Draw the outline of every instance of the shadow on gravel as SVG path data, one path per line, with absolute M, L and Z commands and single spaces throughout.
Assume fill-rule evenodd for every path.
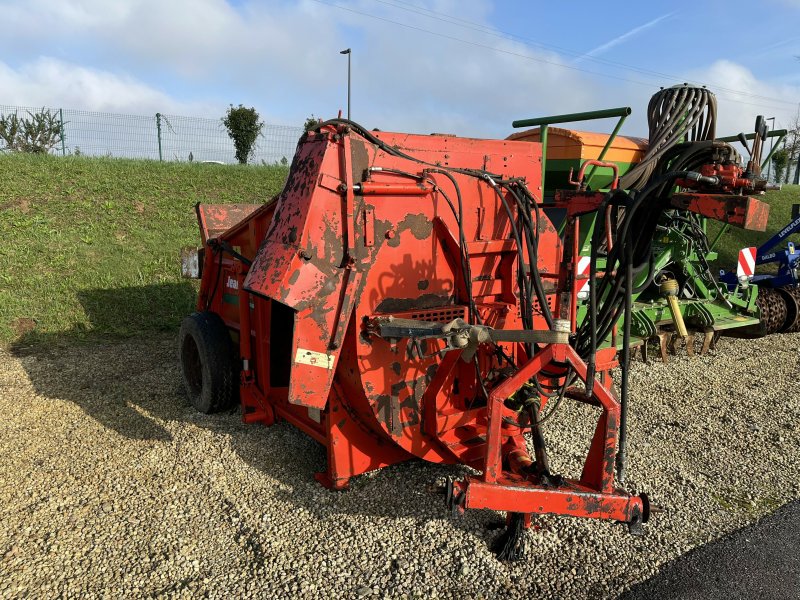
M 12 345 L 12 352 L 21 362 L 38 395 L 74 403 L 103 426 L 129 439 L 175 444 L 173 435 L 163 424 L 184 423 L 204 428 L 225 439 L 245 463 L 278 483 L 266 482 L 274 496 L 306 510 L 316 518 L 327 519 L 338 514 L 355 514 L 388 517 L 449 518 L 443 498 L 431 490 L 437 479 L 463 475 L 465 467 L 432 464 L 414 460 L 354 478 L 347 492 L 330 492 L 315 481 L 314 474 L 325 469 L 325 453 L 323 447 L 283 421 L 269 428 L 241 423 L 239 408 L 213 415 L 200 415 L 190 406 L 183 390 L 174 337 L 182 318 L 193 310 L 196 294 L 189 282 L 112 290 L 94 290 L 80 293 L 79 297 L 91 321 L 91 328 L 55 334 L 28 332 Z M 130 336 L 131 325 L 127 307 L 131 302 L 146 303 L 152 313 L 153 330 L 145 335 Z M 453 521 L 456 528 L 471 529 L 493 522 L 497 515 L 478 513 Z M 122 339 L 112 333 L 129 334 Z M 388 507 L 387 497 L 393 498 Z
M 11 347 L 12 353 L 20 359 L 37 393 L 50 398 L 57 398 L 72 401 L 100 423 L 126 437 L 134 439 L 169 440 L 171 436 L 167 430 L 136 408 L 161 409 L 153 411 L 158 417 L 171 418 L 162 408 L 173 403 L 154 402 L 152 389 L 141 385 L 141 378 L 152 370 L 145 346 L 136 342 L 120 343 L 120 339 L 135 335 L 144 341 L 148 335 L 163 337 L 164 332 L 176 332 L 182 318 L 192 310 L 197 294 L 190 282 L 82 291 L 77 294 L 91 325 L 59 333 L 42 333 L 34 329 L 23 334 Z

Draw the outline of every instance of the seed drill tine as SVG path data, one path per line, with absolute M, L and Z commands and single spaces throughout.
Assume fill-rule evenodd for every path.
M 670 333 L 661 331 L 656 335 L 659 339 L 660 355 L 663 363 L 665 364 L 669 362 L 668 357 L 668 345 L 670 337 Z
M 715 333 L 713 328 L 707 327 L 704 332 L 704 338 L 703 343 L 700 354 L 705 355 L 708 351 L 714 347 L 714 339 Z

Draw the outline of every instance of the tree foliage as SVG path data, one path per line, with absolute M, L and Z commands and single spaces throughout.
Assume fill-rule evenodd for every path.
M 226 127 L 229 136 L 234 142 L 236 160 L 241 164 L 246 164 L 253 153 L 255 148 L 255 143 L 264 126 L 257 111 L 253 108 L 247 108 L 240 104 L 237 108 L 231 105 L 222 119 L 222 123 Z
M 304 125 L 304 130 L 307 132 L 315 127 L 320 123 L 320 119 L 316 117 L 313 114 L 305 120 Z
M 58 114 L 48 109 L 43 108 L 39 112 L 33 113 L 26 111 L 29 116 L 20 118 L 17 112 L 6 115 L 0 114 L 0 139 L 5 145 L 5 150 L 37 154 L 47 153 L 62 141 L 63 134 L 62 125 Z
M 774 152 L 771 160 L 775 170 L 775 182 L 782 182 L 785 170 L 789 162 L 790 154 L 786 148 L 781 148 Z

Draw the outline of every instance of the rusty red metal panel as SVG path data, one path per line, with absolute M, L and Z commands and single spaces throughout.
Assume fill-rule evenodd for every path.
M 554 197 L 554 207 L 566 209 L 568 217 L 572 217 L 596 211 L 601 204 L 606 199 L 606 194 L 602 192 L 589 192 L 570 190 L 557 190 Z
M 262 204 L 207 204 L 197 203 L 196 208 L 197 216 L 201 234 L 201 238 L 204 244 L 210 239 L 216 238 L 235 225 L 243 221 L 254 212 L 263 206 Z
M 339 353 L 331 347 L 337 315 L 336 310 L 342 307 L 342 292 L 346 282 L 343 264 L 341 197 L 340 193 L 318 185 L 321 172 L 339 172 L 339 158 L 336 145 L 323 138 L 317 138 L 300 145 L 285 188 L 277 203 L 270 227 L 249 270 L 244 286 L 250 292 L 286 305 L 295 310 L 291 358 L 292 370 L 288 401 L 318 410 L 325 408 Z
M 622 490 L 606 493 L 601 493 L 571 481 L 566 485 L 555 487 L 544 487 L 527 485 L 521 478 L 507 475 L 494 484 L 487 483 L 476 477 L 468 479 L 466 489 L 465 508 L 472 508 L 527 513 L 546 513 L 629 522 L 643 514 L 642 498 L 630 495 Z
M 769 213 L 769 205 L 753 197 L 736 195 L 691 193 L 677 193 L 672 196 L 671 203 L 673 207 L 693 212 L 700 215 L 749 230 L 760 231 L 766 230 Z

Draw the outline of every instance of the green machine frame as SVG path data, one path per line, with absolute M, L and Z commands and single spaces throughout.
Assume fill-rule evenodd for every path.
M 709 252 L 701 252 L 689 237 L 676 227 L 664 227 L 653 245 L 654 250 L 652 267 L 639 274 L 634 287 L 641 290 L 634 295 L 632 333 L 639 345 L 649 340 L 660 339 L 662 357 L 666 360 L 666 338 L 660 326 L 673 324 L 673 318 L 666 298 L 653 293 L 653 286 L 646 286 L 650 273 L 658 273 L 668 267 L 691 284 L 691 297 L 681 296 L 677 305 L 684 320 L 692 330 L 705 334 L 704 351 L 710 347 L 717 332 L 752 326 L 759 324 L 759 311 L 756 303 L 758 286 L 739 287 L 732 293 L 717 282 L 708 266 L 717 256 L 714 248 L 729 226 L 725 224 L 709 245 Z M 512 123 L 513 128 L 539 127 L 543 167 L 542 184 L 543 194 L 549 193 L 546 184 L 548 174 L 547 151 L 549 126 L 599 119 L 617 118 L 617 122 L 596 159 L 602 161 L 613 144 L 623 124 L 632 111 L 629 106 L 609 109 L 517 120 Z M 588 256 L 590 252 L 590 240 L 599 214 L 582 217 L 579 244 L 581 256 Z M 772 151 L 763 162 L 765 166 L 786 133 L 785 129 L 769 132 L 768 137 L 780 137 Z M 586 186 L 590 188 L 598 166 L 592 165 L 585 177 Z M 749 136 L 733 136 L 719 139 L 726 142 L 740 141 L 741 137 L 753 139 Z M 579 307 L 578 316 L 579 321 L 586 317 L 587 308 L 584 304 Z M 621 177 L 631 165 L 618 165 Z M 606 268 L 602 256 L 598 261 L 598 271 Z M 707 233 L 707 219 L 701 218 L 701 228 Z M 561 222 L 560 232 L 566 223 Z M 576 167 L 582 166 L 583 158 Z

